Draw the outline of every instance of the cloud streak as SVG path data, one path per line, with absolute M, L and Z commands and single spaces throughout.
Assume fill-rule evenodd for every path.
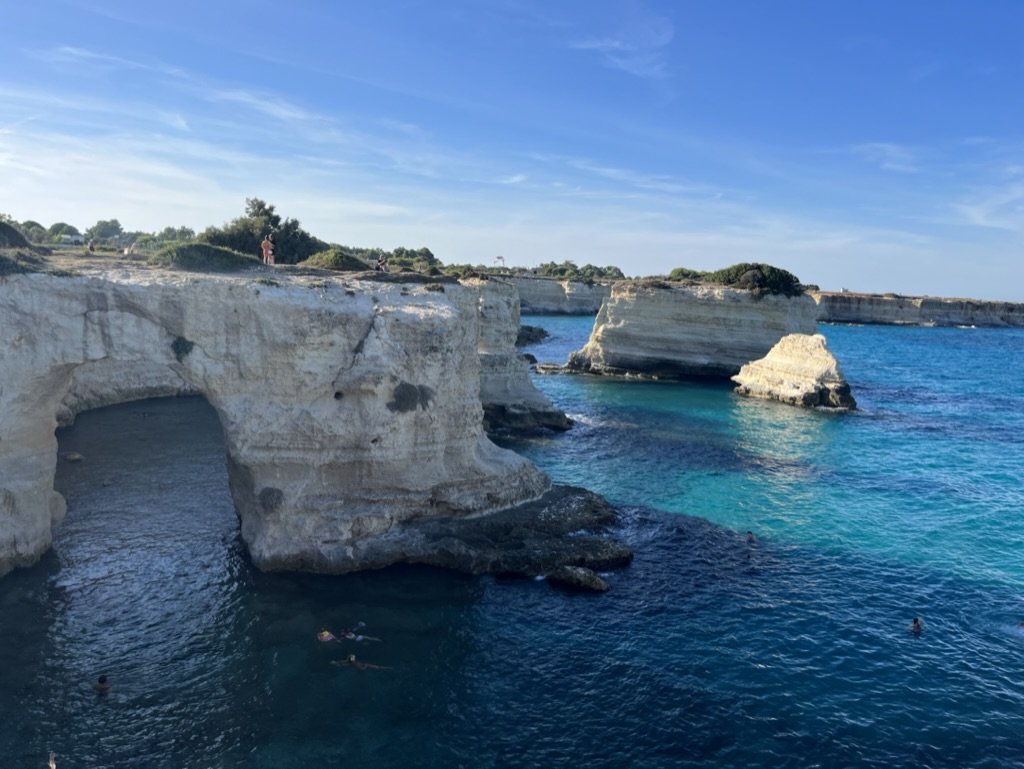
M 607 66 L 639 78 L 653 80 L 663 80 L 669 78 L 668 59 L 668 49 L 674 37 L 674 25 L 667 17 L 645 15 L 611 34 L 585 37 L 570 42 L 570 49 L 599 55 Z

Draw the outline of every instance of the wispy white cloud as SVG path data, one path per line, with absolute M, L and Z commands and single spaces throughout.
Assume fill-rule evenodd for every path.
M 279 97 L 271 94 L 262 94 L 242 89 L 220 89 L 212 88 L 205 91 L 205 98 L 211 101 L 232 103 L 244 106 L 271 117 L 285 122 L 317 120 L 318 116 Z
M 885 170 L 906 173 L 916 173 L 921 170 L 916 159 L 915 154 L 910 148 L 893 143 L 877 142 L 856 145 L 850 149 L 855 154 Z
M 607 65 L 640 78 L 658 80 L 664 79 L 669 76 L 667 51 L 674 37 L 674 26 L 668 17 L 645 14 L 610 35 L 589 36 L 572 41 L 569 46 L 576 50 L 600 54 Z
M 50 48 L 25 51 L 29 56 L 43 62 L 51 64 L 68 64 L 78 67 L 87 66 L 109 70 L 118 69 L 153 71 L 175 76 L 184 75 L 184 70 L 158 61 L 141 61 L 107 53 L 74 46 L 61 45 Z
M 954 204 L 953 209 L 960 214 L 967 223 L 977 226 L 1024 234 L 1024 181 L 1019 180 L 1008 184 L 983 191 L 966 200 Z

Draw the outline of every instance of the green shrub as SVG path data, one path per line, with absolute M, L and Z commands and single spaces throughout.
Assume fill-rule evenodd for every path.
M 149 264 L 201 272 L 233 272 L 259 265 L 260 261 L 254 257 L 250 257 L 228 249 L 203 243 L 189 242 L 170 243 L 148 259 Z
M 7 222 L 0 220 L 0 248 L 29 248 L 31 245 L 26 237 L 14 226 Z
M 298 264 L 301 266 L 347 272 L 364 271 L 370 269 L 369 265 L 354 255 L 338 247 L 333 247 L 315 254 Z
M 679 281 L 700 280 L 705 277 L 708 273 L 683 267 L 679 267 L 672 270 L 668 276 L 668 280 L 673 281 Z
M 762 263 L 741 263 L 707 274 L 702 277 L 705 282 L 753 290 L 763 293 L 797 296 L 803 293 L 803 287 L 797 277 L 786 270 Z

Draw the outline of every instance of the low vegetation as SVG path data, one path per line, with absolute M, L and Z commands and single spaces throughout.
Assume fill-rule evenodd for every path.
M 750 290 L 763 294 L 773 294 L 789 296 L 796 296 L 802 294 L 805 288 L 795 275 L 783 269 L 764 263 L 748 263 L 744 262 L 715 271 L 699 271 L 682 267 L 674 269 L 668 276 L 669 280 L 721 285 Z
M 260 243 L 269 233 L 274 235 L 276 263 L 354 273 L 373 269 L 382 260 L 392 275 L 415 273 L 439 281 L 472 277 L 537 277 L 585 282 L 624 280 L 627 276 L 615 265 L 600 267 L 588 263 L 580 267 L 571 260 L 543 263 L 534 268 L 507 266 L 503 256 L 495 256 L 492 264 L 445 264 L 426 247 L 385 249 L 348 246 L 324 241 L 304 230 L 297 219 L 281 217 L 274 206 L 259 198 L 247 198 L 243 215 L 223 225 L 209 227 L 198 234 L 188 227 L 168 227 L 153 233 L 125 231 L 117 219 L 101 220 L 83 231 L 63 221 L 46 227 L 34 220 L 19 222 L 0 212 L 0 251 L 8 249 L 0 262 L 0 274 L 47 269 L 37 258 L 51 251 L 40 244 L 48 244 L 59 254 L 61 248 L 88 245 L 90 252 L 147 256 L 150 263 L 187 270 L 216 272 L 235 271 L 261 263 Z M 666 276 L 634 277 L 652 287 L 665 281 L 723 285 L 750 290 L 758 294 L 798 295 L 813 287 L 802 285 L 794 274 L 769 264 L 744 262 L 712 272 L 679 267 Z
M 234 272 L 260 265 L 260 261 L 254 257 L 248 256 L 229 249 L 202 243 L 191 242 L 187 243 L 172 243 L 159 250 L 147 260 L 154 265 L 198 272 Z
M 35 254 L 25 249 L 0 249 L 0 276 L 4 276 L 22 273 L 38 272 L 46 268 L 43 260 Z
M 307 259 L 299 263 L 300 266 L 347 272 L 365 271 L 371 269 L 369 264 L 341 247 L 332 247 L 326 250 L 314 254 Z

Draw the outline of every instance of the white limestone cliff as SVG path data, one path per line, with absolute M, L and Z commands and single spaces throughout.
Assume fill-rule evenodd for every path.
M 403 524 L 430 518 L 461 518 L 504 508 L 539 497 L 551 486 L 546 476 L 519 455 L 495 447 L 483 434 L 480 395 L 478 291 L 457 285 L 429 287 L 275 273 L 273 281 L 252 272 L 229 276 L 201 275 L 154 270 L 94 269 L 79 277 L 29 274 L 0 277 L 0 574 L 35 561 L 51 545 L 53 528 L 65 513 L 65 502 L 53 488 L 57 446 L 54 429 L 81 409 L 154 395 L 196 392 L 205 396 L 217 412 L 224 430 L 231 491 L 249 552 L 259 568 L 344 572 L 362 567 L 361 553 L 373 550 L 375 566 L 404 558 Z
M 747 364 L 731 379 L 738 384 L 734 392 L 745 396 L 777 401 L 800 406 L 854 410 L 856 403 L 836 359 L 828 348 L 825 337 L 821 335 L 791 334 L 782 338 L 762 359 Z
M 598 312 L 603 301 L 611 292 L 611 283 L 607 282 L 561 281 L 548 278 L 530 278 L 518 276 L 508 279 L 519 291 L 521 314 L 550 315 L 592 315 Z
M 685 377 L 728 377 L 738 372 L 743 363 L 764 356 L 781 337 L 791 333 L 816 333 L 815 304 L 806 296 L 758 295 L 750 291 L 719 286 L 624 281 L 615 284 L 597 316 L 589 341 L 584 348 L 571 354 L 566 366 L 568 370 L 611 375 L 639 375 L 670 378 Z
M 849 292 L 832 292 L 815 291 L 809 293 L 818 306 L 818 320 L 824 322 L 932 326 L 1024 327 L 1024 304 L 1007 302 L 937 297 L 918 297 L 893 294 L 868 294 Z
M 573 424 L 544 394 L 537 390 L 529 376 L 528 365 L 515 346 L 520 323 L 519 293 L 511 282 L 500 278 L 491 278 L 486 280 L 472 279 L 462 281 L 463 284 L 479 292 L 480 324 L 480 397 L 484 411 L 485 427 L 490 431 L 509 429 L 522 432 L 543 429 L 566 430 Z

